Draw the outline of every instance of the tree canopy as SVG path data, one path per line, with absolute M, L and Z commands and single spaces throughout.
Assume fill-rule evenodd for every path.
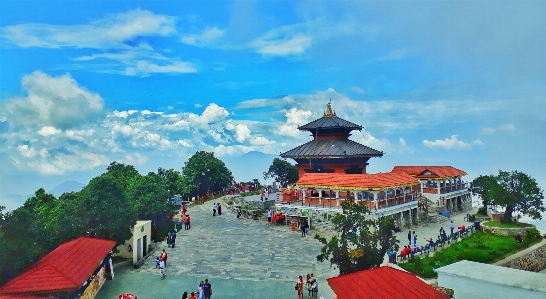
M 294 184 L 298 181 L 299 175 L 297 167 L 291 164 L 286 161 L 279 158 L 275 158 L 269 168 L 268 171 L 263 173 L 264 179 L 272 178 L 281 184 L 281 186 L 286 187 L 289 185 Z
M 376 222 L 370 218 L 371 214 L 367 207 L 361 202 L 356 202 L 351 199 L 347 199 L 341 205 L 344 213 L 336 215 L 331 221 L 334 225 L 334 229 L 339 233 L 339 237 L 334 235 L 329 241 L 325 238 L 315 234 L 315 239 L 319 240 L 323 245 L 321 252 L 317 257 L 318 261 L 322 262 L 329 260 L 331 265 L 335 265 L 339 268 L 340 274 L 345 274 L 376 267 L 380 265 L 387 251 L 398 251 L 398 241 L 394 236 L 394 222 L 392 217 L 384 217 Z
M 508 172 L 500 170 L 498 175 L 492 175 L 480 176 L 472 181 L 470 190 L 473 194 L 478 196 L 482 199 L 484 206 L 497 206 L 505 209 L 504 215 L 502 221 L 508 223 L 513 221 L 513 214 L 517 212 L 535 219 L 541 219 L 541 213 L 546 211 L 543 201 L 544 198 L 542 189 L 538 187 L 535 179 L 522 172 L 516 171 Z
M 233 184 L 234 180 L 233 176 L 231 172 L 222 161 L 215 157 L 213 152 L 198 151 L 186 161 L 182 171 L 182 177 L 180 183 L 180 189 L 182 193 L 190 197 L 224 190 Z

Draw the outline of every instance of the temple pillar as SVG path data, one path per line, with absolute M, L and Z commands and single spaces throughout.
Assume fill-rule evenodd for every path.
M 319 205 L 322 204 L 322 195 L 323 189 L 317 189 L 319 193 Z
M 339 190 L 337 190 L 335 191 L 336 197 L 336 206 L 339 206 Z

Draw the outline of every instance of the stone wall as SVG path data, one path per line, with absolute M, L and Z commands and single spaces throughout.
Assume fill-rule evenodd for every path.
M 494 235 L 503 236 L 515 236 L 519 234 L 523 236 L 528 234 L 527 233 L 527 229 L 528 230 L 534 227 L 534 226 L 525 227 L 519 228 L 502 228 L 486 226 L 482 224 L 481 226 L 483 231 Z
M 504 263 L 499 265 L 499 266 L 517 269 L 535 272 L 539 272 L 546 269 L 546 244 L 522 256 L 510 261 Z
M 234 202 L 232 206 L 235 207 L 241 206 L 244 209 L 255 209 L 263 211 L 267 211 L 270 208 L 275 206 L 275 200 L 257 201 L 248 201 L 243 197 L 235 197 L 231 200 Z

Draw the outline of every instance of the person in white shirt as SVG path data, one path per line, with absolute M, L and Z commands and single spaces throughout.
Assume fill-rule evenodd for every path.
M 455 226 L 453 222 L 453 221 L 452 219 L 450 225 L 451 233 L 453 236 Z
M 165 278 L 165 262 L 162 260 L 160 260 L 159 265 L 159 270 L 160 278 L 163 279 Z
M 216 216 L 217 208 L 217 207 L 216 203 L 213 203 L 213 216 Z

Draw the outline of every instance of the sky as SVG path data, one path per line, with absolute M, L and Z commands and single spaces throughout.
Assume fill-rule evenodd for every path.
M 546 112 L 546 1 L 126 1 L 28 1 L 0 0 L 0 204 L 6 204 L 10 194 L 29 195 L 39 188 L 50 189 L 65 181 L 76 180 L 85 184 L 114 161 L 134 165 L 143 175 L 160 167 L 180 170 L 187 159 L 198 150 L 213 151 L 218 158 L 236 157 L 253 151 L 277 155 L 312 139 L 308 134 L 296 128 L 322 116 L 329 99 L 338 116 L 364 126 L 363 131 L 354 131 L 350 139 L 386 153 L 369 161 L 368 173 L 388 172 L 396 165 L 449 165 L 466 171 L 465 181 L 502 170 L 520 170 L 534 177 L 543 189 L 546 185 Z M 237 167 L 251 169 L 243 160 Z M 254 179 L 249 177 L 235 177 L 239 181 Z

